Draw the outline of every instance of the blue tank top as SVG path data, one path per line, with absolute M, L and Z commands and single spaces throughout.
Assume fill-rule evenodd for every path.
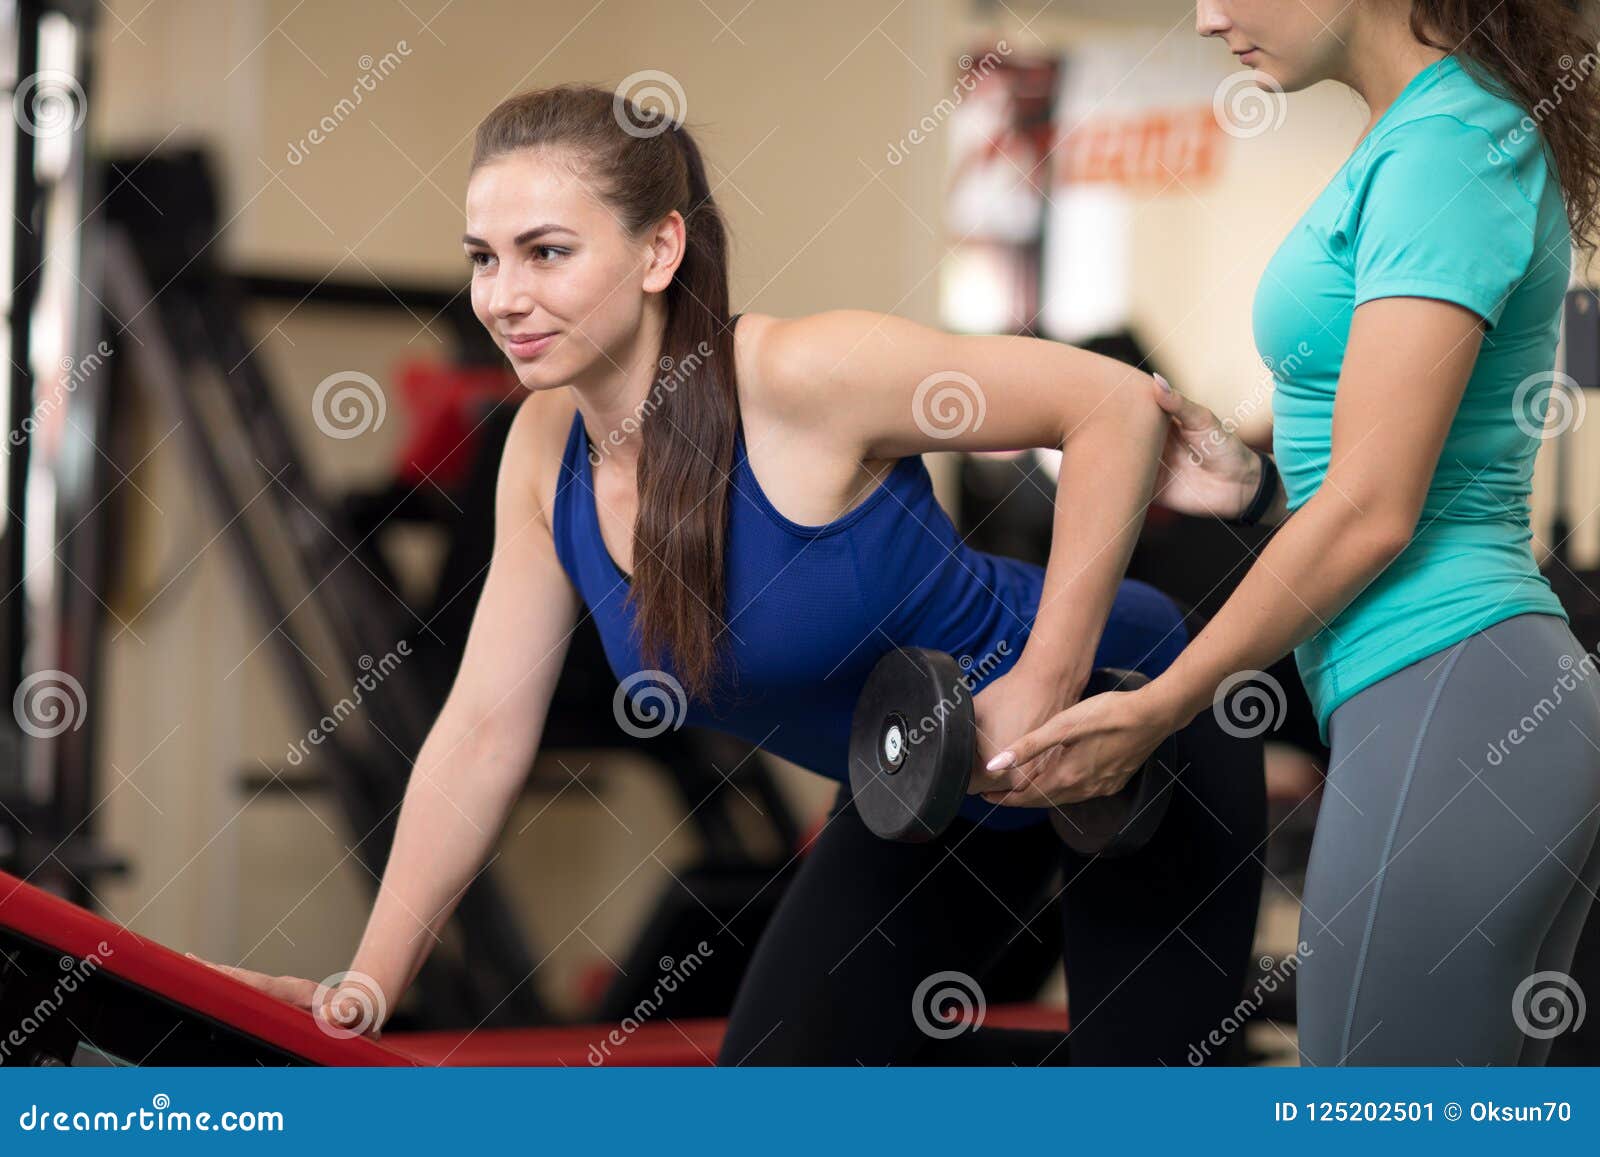
M 610 668 L 636 701 L 664 706 L 672 726 L 685 724 L 727 732 L 791 762 L 848 784 L 848 736 L 854 704 L 875 662 L 896 646 L 937 648 L 958 658 L 974 693 L 1013 667 L 1029 636 L 1042 589 L 1042 567 L 967 547 L 937 500 L 921 456 L 902 458 L 868 499 L 835 521 L 817 527 L 797 524 L 776 511 L 749 467 L 742 428 L 737 433 L 726 539 L 725 671 L 708 698 L 683 697 L 669 660 L 653 670 L 641 659 L 627 579 L 605 548 L 596 509 L 586 432 L 578 412 L 566 443 L 552 517 L 557 556 L 597 625 Z M 1145 583 L 1125 579 L 1118 590 L 1094 664 L 1136 669 L 1153 676 L 1166 668 L 1188 642 L 1180 610 L 1168 597 Z M 992 827 L 1017 828 L 1046 819 L 1044 808 L 998 808 L 973 795 L 960 814 Z

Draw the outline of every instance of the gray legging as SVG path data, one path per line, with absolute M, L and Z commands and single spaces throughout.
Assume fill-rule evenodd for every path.
M 1297 998 L 1301 1062 L 1318 1065 L 1542 1065 L 1556 1031 L 1570 1028 L 1587 998 L 1568 973 L 1579 934 L 1600 882 L 1600 670 L 1560 618 L 1525 613 L 1502 621 L 1367 687 L 1337 708 L 1330 719 L 1332 757 L 1309 862 L 1302 913 Z

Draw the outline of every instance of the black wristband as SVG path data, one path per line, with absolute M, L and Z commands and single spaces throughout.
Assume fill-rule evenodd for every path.
M 1256 526 L 1276 499 L 1280 486 L 1280 476 L 1271 456 L 1258 450 L 1254 451 L 1261 465 L 1261 474 L 1255 494 L 1248 505 L 1237 517 L 1227 520 L 1233 524 L 1247 527 Z

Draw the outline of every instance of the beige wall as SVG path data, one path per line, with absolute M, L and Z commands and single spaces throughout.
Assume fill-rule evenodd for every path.
M 571 79 L 612 85 L 637 69 L 663 69 L 681 82 L 735 236 L 734 305 L 783 315 L 851 305 L 934 321 L 942 152 L 926 147 L 895 168 L 883 163 L 885 147 L 950 90 L 954 56 L 980 35 L 1006 35 L 1020 50 L 1050 52 L 1096 26 L 1063 22 L 1018 2 L 999 23 L 971 24 L 959 0 L 768 2 L 746 6 L 611 0 L 593 6 L 523 0 L 459 0 L 423 27 L 437 3 L 156 0 L 110 0 L 99 36 L 100 69 L 91 122 L 102 143 L 122 149 L 196 138 L 219 149 L 231 219 L 223 248 L 237 262 L 348 276 L 465 279 L 458 243 L 464 174 L 475 120 L 510 92 Z M 131 545 L 113 606 L 130 627 L 112 642 L 105 779 L 107 836 L 134 856 L 136 876 L 103 892 L 113 913 L 163 941 L 229 962 L 319 977 L 347 965 L 369 898 L 341 822 L 321 795 L 244 798 L 231 780 L 243 768 L 281 765 L 287 741 L 304 726 L 283 703 L 262 624 L 242 600 L 238 576 L 174 439 L 168 439 L 116 497 Z M 1249 337 L 1249 302 L 1265 259 L 1357 135 L 1363 116 L 1350 96 L 1327 88 L 1294 97 L 1286 130 L 1239 145 L 1214 186 L 1155 197 L 1141 207 L 1134 244 L 1137 323 L 1186 391 L 1227 412 L 1260 381 Z M 522 830 L 550 799 L 533 795 L 508 828 L 501 869 L 551 956 L 546 987 L 558 1002 L 585 963 L 615 952 L 664 875 L 648 855 L 674 822 L 658 777 L 624 769 L 609 778 L 608 811 L 569 791 Z M 422 319 L 379 323 L 326 311 L 269 309 L 251 319 L 286 404 L 331 487 L 376 480 L 402 423 L 349 443 L 317 438 L 308 418 L 311 388 L 335 370 L 361 369 L 383 379 L 397 356 L 435 348 Z M 364 56 L 396 52 L 399 66 L 299 165 L 285 154 L 356 85 Z M 1152 36 L 1189 34 L 1189 5 L 1143 0 L 1133 8 L 1103 3 L 1101 12 L 1137 11 Z M 790 777 L 797 798 L 816 808 L 829 792 L 816 777 Z M 150 446 L 171 433 L 172 417 L 154 409 L 140 416 Z M 658 853 L 672 867 L 695 853 L 681 835 Z M 175 572 L 183 576 L 152 606 L 147 596 Z

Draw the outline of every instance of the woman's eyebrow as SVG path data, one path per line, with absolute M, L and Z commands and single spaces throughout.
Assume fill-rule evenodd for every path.
M 513 242 L 516 247 L 520 247 L 548 234 L 557 232 L 572 233 L 573 231 L 557 224 L 547 223 L 529 229 L 517 235 Z M 485 248 L 490 247 L 487 241 L 470 234 L 464 234 L 462 240 L 464 245 L 475 245 Z

